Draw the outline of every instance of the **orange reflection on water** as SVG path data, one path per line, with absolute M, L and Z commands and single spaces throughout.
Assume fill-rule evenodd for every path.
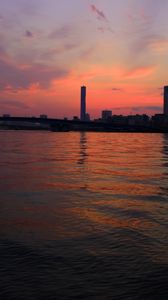
M 74 214 L 74 217 L 79 217 L 83 220 L 89 220 L 87 221 L 92 222 L 95 224 L 103 226 L 103 228 L 107 226 L 121 228 L 137 229 L 144 228 L 142 229 L 153 227 L 153 226 L 152 222 L 149 221 L 144 219 L 132 218 L 126 218 L 116 217 L 112 215 L 110 216 L 107 215 L 109 214 L 104 214 L 100 212 L 91 209 L 83 208 L 72 208 L 74 209 L 70 209 L 70 213 Z
M 0 232 L 7 235 L 14 234 L 22 237 L 29 236 L 44 239 L 62 239 L 98 235 L 104 232 L 111 233 L 111 230 L 119 228 L 127 237 L 128 229 L 133 230 L 136 236 L 144 235 L 151 240 L 157 240 L 158 253 L 161 253 L 159 240 L 165 241 L 166 234 L 167 206 L 168 143 L 167 136 L 150 134 L 104 133 L 80 133 L 76 132 L 64 133 L 23 133 L 8 133 L 4 134 L 4 148 L 0 156 L 1 170 L 2 175 L 0 184 L 5 192 L 4 200 L 0 198 Z
M 103 182 L 99 181 L 94 183 L 88 184 L 88 189 L 93 192 L 113 195 L 118 194 L 131 196 L 136 195 L 143 196 L 148 196 L 153 195 L 158 193 L 158 187 L 153 185 L 147 184 L 133 183 L 121 182 L 114 182 L 109 180 L 108 182 Z

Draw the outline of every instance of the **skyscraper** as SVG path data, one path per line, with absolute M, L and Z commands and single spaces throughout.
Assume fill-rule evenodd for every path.
M 83 86 L 81 88 L 81 104 L 80 113 L 80 117 L 81 121 L 85 121 L 86 117 L 86 88 L 87 87 Z
M 168 86 L 164 86 L 164 115 L 168 116 Z

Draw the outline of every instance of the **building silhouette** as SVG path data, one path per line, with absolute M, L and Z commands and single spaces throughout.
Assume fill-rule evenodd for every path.
M 85 121 L 90 121 L 90 114 L 88 113 L 86 113 L 85 117 Z
M 164 86 L 164 115 L 167 116 L 168 116 L 168 86 Z
M 86 119 L 86 88 L 87 87 L 83 86 L 81 88 L 81 101 L 80 105 L 81 103 L 80 112 L 80 119 L 81 121 L 85 121 Z
M 102 118 L 103 120 L 107 120 L 112 117 L 112 111 L 110 110 L 103 110 L 102 113 Z

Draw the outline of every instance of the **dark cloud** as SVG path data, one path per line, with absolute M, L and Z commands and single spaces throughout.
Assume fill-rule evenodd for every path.
M 107 26 L 102 26 L 97 28 L 99 32 L 100 31 L 102 33 L 106 32 L 107 31 L 113 33 L 115 32 L 109 27 Z
M 10 85 L 13 89 L 25 89 L 30 87 L 30 85 L 35 84 L 40 84 L 38 85 L 42 88 L 48 88 L 52 80 L 57 79 L 64 77 L 68 74 L 68 71 L 64 69 L 59 68 L 53 68 L 40 64 L 36 64 L 24 67 L 18 66 L 6 61 L 7 60 L 0 59 L 0 71 L 1 69 L 0 78 L 0 89 L 3 90 L 7 89 Z
M 0 46 L 0 58 L 1 58 L 7 55 L 6 52 L 6 51 L 3 46 Z
M 70 37 L 72 33 L 72 26 L 68 25 L 63 25 L 65 26 L 61 26 L 61 27 L 54 30 L 50 33 L 48 37 L 51 39 L 62 39 Z
M 86 60 L 90 59 L 95 52 L 96 47 L 95 46 L 92 46 L 88 47 L 82 51 L 80 57 L 82 60 Z
M 40 6 L 38 2 L 38 1 L 31 0 L 27 1 L 28 0 L 17 0 L 17 1 L 15 0 L 15 5 L 19 11 L 23 14 L 27 16 L 33 16 L 39 14 L 40 10 Z
M 25 32 L 25 37 L 30 38 L 34 37 L 33 36 L 33 33 L 31 31 L 27 30 Z
M 90 7 L 92 12 L 96 15 L 97 19 L 98 19 L 102 21 L 106 21 L 107 22 L 108 21 L 103 11 L 99 10 L 94 4 L 91 4 Z
M 20 101 L 16 100 L 4 99 L 0 99 L 0 103 L 1 107 L 6 108 L 11 108 L 9 107 L 13 108 L 26 109 L 30 109 L 30 107 L 26 104 Z
M 63 46 L 65 50 L 71 50 L 79 46 L 77 45 L 79 44 L 75 43 L 71 42 L 73 43 L 65 43 Z
M 134 33 L 142 33 L 146 31 L 146 30 L 149 31 L 151 27 L 152 23 L 153 25 L 153 20 L 152 16 L 145 15 L 138 11 L 138 12 L 133 11 L 132 13 L 128 14 L 128 18 L 131 26 L 131 32 Z
M 58 46 L 59 47 L 49 49 L 43 52 L 40 56 L 40 58 L 45 59 L 50 60 L 55 58 L 55 56 L 61 55 L 66 52 L 69 51 L 71 51 L 79 47 L 79 45 L 75 43 L 65 43 L 65 44 Z
M 163 109 L 162 106 L 155 106 L 151 105 L 148 105 L 144 106 L 136 106 L 124 107 L 120 107 L 113 109 L 116 111 L 127 111 L 139 114 L 142 114 L 147 113 L 152 111 L 153 112 L 158 113 L 162 113 Z
M 117 91 L 115 92 L 123 91 L 123 89 L 119 88 L 114 88 L 116 87 L 112 88 L 112 91 Z
M 113 33 L 114 33 L 114 32 L 109 25 L 109 22 L 104 12 L 100 10 L 94 5 L 92 5 L 94 4 L 90 5 L 91 10 L 96 17 L 99 21 L 103 21 L 99 27 L 97 29 L 99 32 L 104 33 L 107 31 Z M 103 23 L 104 22 L 104 25 Z M 102 25 L 103 24 L 103 27 Z
M 152 16 L 154 20 L 159 15 L 160 11 L 167 8 L 167 0 L 159 0 L 161 1 L 155 0 L 151 0 L 145 1 L 147 0 L 141 0 L 140 2 L 136 1 L 138 2 L 135 1 L 135 7 L 141 9 L 141 14 L 142 18 L 146 18 L 148 16 Z
M 167 9 L 167 4 L 168 6 L 167 0 L 163 0 L 159 1 L 155 0 L 151 0 L 145 1 L 147 0 L 143 0 L 139 1 L 132 1 L 130 2 L 131 4 L 129 8 L 128 18 L 130 22 L 131 28 L 136 33 L 143 33 L 141 32 L 148 33 L 154 33 L 154 24 L 156 24 L 157 18 L 159 15 L 161 10 Z
M 143 106 L 131 107 L 130 109 L 135 112 L 141 112 L 145 110 L 150 111 L 154 111 L 161 112 L 163 110 L 161 106 L 154 106 L 150 105 L 152 106 Z

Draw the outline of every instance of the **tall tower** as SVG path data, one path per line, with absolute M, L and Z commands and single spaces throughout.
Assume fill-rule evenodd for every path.
M 81 100 L 80 115 L 80 119 L 81 121 L 85 121 L 86 119 L 86 88 L 87 87 L 83 86 L 81 88 Z
M 164 115 L 168 116 L 168 86 L 164 86 Z

